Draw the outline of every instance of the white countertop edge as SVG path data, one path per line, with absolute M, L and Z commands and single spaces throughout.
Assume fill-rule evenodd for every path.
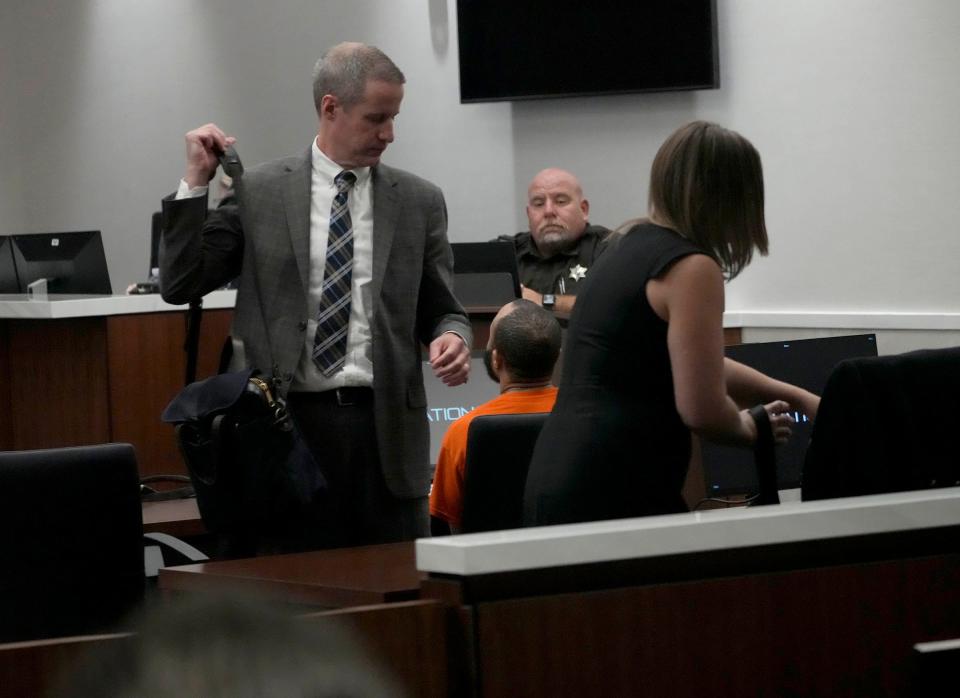
M 673 515 L 512 530 L 416 540 L 417 569 L 421 571 L 464 576 L 630 559 L 652 558 L 666 555 L 727 550 L 765 545 L 939 527 L 960 523 L 960 491 L 960 487 L 810 502 L 796 502 L 764 507 L 722 509 Z
M 882 330 L 960 330 L 960 313 L 846 312 L 802 311 L 752 311 L 740 310 L 725 312 L 723 322 L 725 327 L 748 328 L 781 328 L 846 329 L 867 331 Z M 80 296 L 51 296 L 49 300 L 33 300 L 21 295 L 0 295 L 0 318 L 45 319 L 161 312 L 185 309 L 185 305 L 170 305 L 162 301 L 158 293 L 142 295 Z M 211 309 L 233 308 L 236 297 L 236 290 L 221 290 L 212 292 L 204 297 L 204 307 Z
M 917 652 L 924 654 L 934 653 L 944 651 L 960 650 L 960 639 L 950 639 L 948 640 L 921 642 L 915 644 L 914 647 Z
M 51 296 L 46 300 L 37 300 L 19 296 L 8 295 L 0 296 L 0 318 L 9 319 L 60 319 L 80 317 L 91 317 L 174 311 L 187 309 L 188 305 L 172 305 L 163 301 L 159 294 L 137 295 L 105 295 Z M 236 290 L 217 290 L 203 297 L 203 309 L 221 309 L 234 307 L 236 296 Z
M 813 311 L 729 311 L 724 314 L 723 323 L 725 327 L 754 328 L 793 328 L 883 330 L 960 330 L 960 313 L 853 312 Z

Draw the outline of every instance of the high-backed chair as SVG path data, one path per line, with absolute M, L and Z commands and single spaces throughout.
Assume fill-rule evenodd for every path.
M 470 424 L 467 440 L 461 533 L 518 528 L 522 526 L 523 497 L 528 469 L 535 444 L 548 413 L 533 413 L 527 414 L 485 415 L 476 417 Z
M 898 355 L 846 360 L 837 365 L 825 387 L 806 456 L 802 479 L 802 498 L 806 500 L 904 491 L 960 485 L 960 450 L 956 438 L 956 421 L 960 403 L 960 347 L 912 352 Z
M 0 642 L 101 632 L 114 629 L 119 621 L 143 599 L 145 589 L 144 544 L 139 476 L 134 449 L 130 444 L 106 444 L 75 447 L 22 451 L 0 452 L 0 556 Z

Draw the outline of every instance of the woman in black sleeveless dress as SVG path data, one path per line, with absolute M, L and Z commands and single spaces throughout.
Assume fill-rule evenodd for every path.
M 690 432 L 724 443 L 750 445 L 756 440 L 756 425 L 743 406 L 764 402 L 777 440 L 788 438 L 790 418 L 785 415 L 791 404 L 813 418 L 820 399 L 804 390 L 769 378 L 723 357 L 722 325 L 724 276 L 732 279 L 750 260 L 754 249 L 765 255 L 767 240 L 763 211 L 763 182 L 759 154 L 745 138 L 714 124 L 696 121 L 677 130 L 661 147 L 652 165 L 648 220 L 631 227 L 594 266 L 577 296 L 563 350 L 563 372 L 557 402 L 538 440 L 525 489 L 525 524 L 542 525 L 685 511 L 681 493 L 690 456 Z

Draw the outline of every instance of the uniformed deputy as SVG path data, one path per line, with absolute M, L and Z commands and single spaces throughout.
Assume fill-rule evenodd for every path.
M 522 296 L 553 311 L 561 318 L 567 318 L 574 304 L 577 291 L 596 260 L 604 252 L 610 231 L 605 227 L 588 224 L 589 204 L 576 177 L 568 171 L 552 168 L 539 172 L 529 184 L 526 210 L 530 227 L 528 232 L 501 236 L 497 240 L 514 242 L 522 286 Z

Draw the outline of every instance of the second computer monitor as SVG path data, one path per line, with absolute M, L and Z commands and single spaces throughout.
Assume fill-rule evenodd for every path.
M 819 395 L 822 391 L 830 374 L 837 363 L 848 358 L 877 355 L 876 338 L 874 334 L 844 336 L 733 345 L 726 347 L 726 356 L 772 377 L 804 388 Z M 708 495 L 741 494 L 756 492 L 758 488 L 753 452 L 749 449 L 717 445 L 704 440 L 702 444 L 702 458 Z M 800 488 L 802 467 L 813 424 L 808 416 L 797 412 L 792 412 L 795 422 L 791 439 L 776 450 L 778 490 Z
M 521 292 L 517 263 L 513 242 L 488 242 L 452 243 L 451 247 L 454 255 L 454 291 L 459 301 L 467 308 L 478 307 L 497 308 L 519 297 Z
M 0 294 L 16 294 L 20 293 L 19 285 L 13 259 L 12 242 L 8 236 L 0 236 Z
M 11 237 L 14 266 L 17 274 L 20 293 L 27 293 L 29 286 L 39 280 L 47 280 L 47 294 L 111 294 L 112 292 L 100 231 L 65 232 L 16 235 Z
M 470 380 L 466 383 L 452 388 L 443 384 L 442 380 L 435 376 L 429 362 L 423 361 L 424 386 L 427 398 L 427 415 L 430 432 L 430 453 L 431 463 L 436 463 L 443 437 L 450 424 L 482 404 L 501 394 L 499 384 L 487 377 L 482 351 L 474 351 L 471 355 Z

